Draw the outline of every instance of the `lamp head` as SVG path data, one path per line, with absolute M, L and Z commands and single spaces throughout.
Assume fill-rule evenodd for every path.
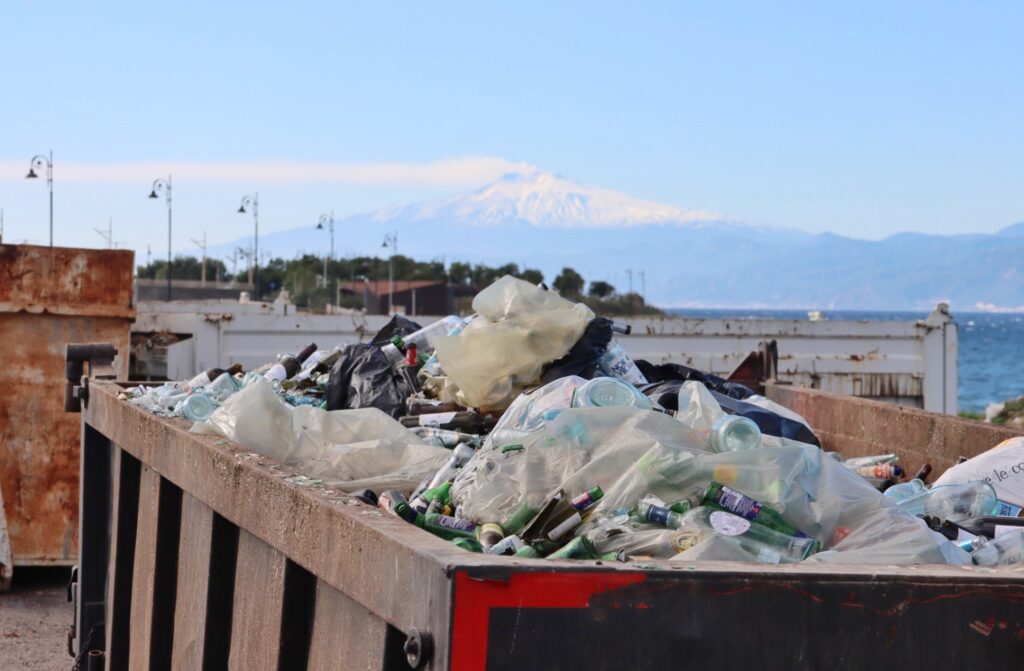
M 323 230 L 324 227 L 322 222 L 319 222 L 317 225 L 317 230 Z
M 38 177 L 34 170 L 34 167 L 30 167 L 30 169 L 27 175 L 26 176 L 27 179 L 34 179 Z
M 240 213 L 246 213 L 246 210 L 244 205 L 241 205 L 238 210 L 237 212 Z
M 158 196 L 154 188 L 149 195 L 148 198 L 152 199 L 156 199 L 159 197 Z

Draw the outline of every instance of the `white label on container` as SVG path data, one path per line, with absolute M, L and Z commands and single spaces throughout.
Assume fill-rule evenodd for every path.
M 709 516 L 711 526 L 718 532 L 727 536 L 735 536 L 740 535 L 749 530 L 751 522 L 738 516 L 724 511 L 714 511 Z
M 780 563 L 781 555 L 779 552 L 766 548 L 761 548 L 758 553 L 758 561 L 762 563 L 767 563 L 776 564 Z
M 448 412 L 444 413 L 430 413 L 419 415 L 419 422 L 420 426 L 431 427 L 438 427 L 443 424 L 447 424 L 453 420 L 456 414 L 455 412 Z

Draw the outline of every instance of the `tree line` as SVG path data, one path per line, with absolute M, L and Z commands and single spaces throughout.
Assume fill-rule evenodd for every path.
M 324 282 L 324 258 L 312 255 L 305 255 L 292 259 L 273 258 L 259 267 L 258 298 L 271 299 L 282 289 L 286 289 L 295 305 L 322 310 L 324 305 L 335 301 L 335 280 L 354 282 L 365 280 L 384 280 L 388 279 L 389 259 L 376 257 L 359 257 L 330 260 L 327 266 L 327 278 Z M 515 263 L 492 266 L 455 261 L 446 265 L 440 260 L 420 261 L 402 255 L 394 255 L 391 259 L 394 280 L 432 280 L 481 289 L 507 274 L 535 284 L 545 282 L 544 274 L 536 268 L 521 268 Z M 658 312 L 645 304 L 643 297 L 635 293 L 620 294 L 612 284 L 601 280 L 588 281 L 573 268 L 566 267 L 548 283 L 562 295 L 585 302 L 597 311 L 607 314 L 640 314 Z M 206 281 L 248 283 L 248 270 L 243 270 L 233 276 L 221 259 L 206 259 Z M 172 265 L 172 278 L 178 280 L 201 280 L 202 262 L 194 256 L 176 256 Z M 163 280 L 167 278 L 167 261 L 155 260 L 137 269 L 137 278 Z M 344 296 L 341 303 L 344 307 L 362 307 L 362 295 Z

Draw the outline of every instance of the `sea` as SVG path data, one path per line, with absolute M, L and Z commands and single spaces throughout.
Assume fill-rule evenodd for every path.
M 1002 313 L 954 313 L 954 320 L 958 326 L 958 399 L 961 412 L 983 412 L 987 405 L 1024 395 L 1024 314 Z M 672 314 L 691 317 L 722 318 L 807 319 L 807 311 L 796 310 L 722 309 L 687 309 L 667 310 Z M 828 320 L 888 320 L 913 321 L 926 318 L 927 312 L 844 311 L 830 310 L 824 312 Z

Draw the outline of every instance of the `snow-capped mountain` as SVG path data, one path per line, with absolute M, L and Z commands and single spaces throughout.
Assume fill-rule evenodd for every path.
M 898 234 L 877 242 L 749 224 L 723 215 L 648 202 L 611 190 L 581 185 L 556 175 L 540 171 L 508 175 L 476 190 L 445 198 L 346 217 L 335 222 L 336 256 L 389 254 L 382 246 L 385 234 L 397 234 L 399 253 L 421 260 L 466 261 L 498 265 L 511 262 L 539 269 L 551 280 L 568 265 L 590 280 L 608 280 L 621 291 L 628 289 L 627 278 L 643 270 L 647 301 L 664 307 L 680 306 L 851 309 L 930 309 L 939 300 L 949 300 L 958 311 L 973 309 L 976 304 L 1024 305 L 1024 225 L 1009 226 L 1002 234 L 947 236 Z M 311 225 L 261 236 L 260 249 L 276 257 L 291 258 L 301 254 L 326 255 L 329 238 Z M 211 256 L 226 258 L 247 239 L 210 249 Z
M 722 215 L 710 212 L 684 209 L 637 199 L 617 191 L 578 184 L 551 172 L 536 171 L 528 173 L 515 173 L 507 175 L 473 192 L 457 194 L 444 199 L 382 210 L 372 215 L 372 220 L 384 223 L 395 220 L 414 221 L 441 221 L 468 226 L 491 227 L 517 222 L 540 226 L 575 228 L 608 227 L 630 227 L 654 224 L 690 224 L 726 220 Z

